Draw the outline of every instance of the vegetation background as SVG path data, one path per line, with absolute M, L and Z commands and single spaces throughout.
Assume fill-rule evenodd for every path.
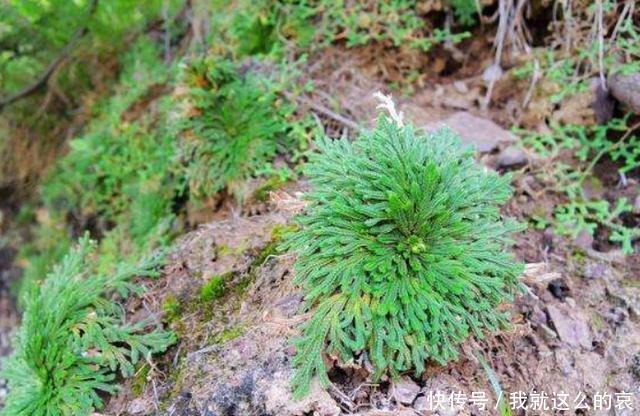
M 502 210 L 529 227 L 515 239 L 514 255 L 529 266 L 522 281 L 529 289 L 514 308 L 514 339 L 494 341 L 510 346 L 497 349 L 491 340 L 480 348 L 498 376 L 474 359 L 474 377 L 486 380 L 498 377 L 506 390 L 515 390 L 530 354 L 542 362 L 546 351 L 575 370 L 583 354 L 599 354 L 601 387 L 617 391 L 640 382 L 640 344 L 619 340 L 639 339 L 638 324 L 640 260 L 640 13 L 634 0 L 391 0 L 257 0 L 0 0 L 0 351 L 1 363 L 0 404 L 6 414 L 87 414 L 106 407 L 105 414 L 140 414 L 175 410 L 183 392 L 192 390 L 196 409 L 214 395 L 209 378 L 189 375 L 195 352 L 244 340 L 254 322 L 239 305 L 254 298 L 283 234 L 295 228 L 289 220 L 309 186 L 304 170 L 319 137 L 353 139 L 375 126 L 375 90 L 391 93 L 415 128 L 430 130 L 445 122 L 475 149 L 478 162 L 502 174 L 509 171 L 515 194 Z M 419 411 L 416 398 L 400 399 L 391 380 L 374 386 L 356 369 L 329 364 L 329 377 L 339 390 L 329 394 L 344 412 L 406 407 Z M 192 261 L 188 246 L 216 264 L 178 279 L 175 265 Z M 215 247 L 193 248 L 187 243 L 204 225 L 223 230 Z M 409 387 L 428 388 L 429 379 L 403 379 Z M 580 320 L 588 323 L 581 333 L 562 331 Z M 521 358 L 496 362 L 498 350 Z M 290 284 L 281 283 L 288 297 L 298 293 Z M 255 305 L 269 305 L 267 289 Z M 223 231 L 228 221 L 246 228 Z M 217 267 L 227 259 L 235 258 L 232 268 Z M 247 238 L 237 245 L 228 233 Z M 441 371 L 466 373 L 454 365 Z M 280 408 L 271 414 L 297 414 Z M 298 319 L 291 315 L 289 333 Z M 568 347 L 571 359 L 560 357 Z

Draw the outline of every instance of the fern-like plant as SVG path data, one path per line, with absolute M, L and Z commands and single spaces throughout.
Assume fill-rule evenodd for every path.
M 190 88 L 189 99 L 191 106 L 189 115 L 182 123 L 182 129 L 185 133 L 182 146 L 186 164 L 186 175 L 191 196 L 197 199 L 206 198 L 224 190 L 240 199 L 244 196 L 242 189 L 248 179 L 258 175 L 258 171 L 271 163 L 276 155 L 292 151 L 297 146 L 287 119 L 292 114 L 292 107 L 279 98 L 265 77 L 248 73 L 242 76 L 240 69 L 229 61 L 209 62 L 195 62 L 185 73 L 186 82 Z
M 381 116 L 375 130 L 353 141 L 322 139 L 317 142 L 318 151 L 310 157 L 306 173 L 314 189 L 306 194 L 306 213 L 296 218 L 301 230 L 288 237 L 282 248 L 297 252 L 296 280 L 304 289 L 306 306 L 313 315 L 302 327 L 302 336 L 294 341 L 297 351 L 294 361 L 296 369 L 293 382 L 295 396 L 300 397 L 308 393 L 310 381 L 316 374 L 324 386 L 329 383 L 322 355 L 323 350 L 346 361 L 358 354 L 366 354 L 374 366 L 376 378 L 385 373 L 396 374 L 412 369 L 421 374 L 429 358 L 443 364 L 458 357 L 458 345 L 473 334 L 480 338 L 485 330 L 497 330 L 508 323 L 508 315 L 499 307 L 513 297 L 522 268 L 507 251 L 510 233 L 521 228 L 515 221 L 501 219 L 500 206 L 511 196 L 510 179 L 477 165 L 471 151 L 462 147 L 454 133 L 446 129 L 428 136 Z
M 118 300 L 141 291 L 141 287 L 130 280 L 135 276 L 156 274 L 157 259 L 149 259 L 139 266 L 123 265 L 114 273 L 108 275 L 94 274 L 90 259 L 93 244 L 86 236 L 53 270 L 40 286 L 34 288 L 25 299 L 25 309 L 21 327 L 15 341 L 15 350 L 3 366 L 3 376 L 8 379 L 10 391 L 3 414 L 9 416 L 65 416 L 88 415 L 103 404 L 98 391 L 112 393 L 117 389 L 113 382 L 118 371 L 125 377 L 133 375 L 135 365 L 141 358 L 164 350 L 176 340 L 174 334 L 158 329 L 149 332 L 145 330 L 151 322 L 126 323 L 124 317 L 124 312 Z

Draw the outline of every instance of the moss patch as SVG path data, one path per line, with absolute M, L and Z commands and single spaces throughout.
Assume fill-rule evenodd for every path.
M 131 383 L 131 390 L 135 397 L 140 396 L 144 392 L 144 388 L 147 382 L 147 377 L 149 373 L 151 368 L 148 363 L 141 363 L 143 364 L 139 367 L 134 376 Z
M 165 320 L 168 322 L 172 322 L 178 319 L 182 313 L 182 309 L 178 300 L 175 296 L 171 294 L 165 299 L 162 305 L 162 309 L 165 314 Z
M 216 299 L 222 296 L 225 291 L 224 284 L 229 276 L 229 272 L 227 274 L 215 276 L 213 277 L 202 286 L 200 290 L 200 300 L 203 302 L 208 302 L 212 300 Z

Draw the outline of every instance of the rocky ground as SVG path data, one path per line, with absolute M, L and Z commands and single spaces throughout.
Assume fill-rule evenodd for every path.
M 315 385 L 309 398 L 299 402 L 291 400 L 289 384 L 293 351 L 289 341 L 306 315 L 300 314 L 301 294 L 293 284 L 292 257 L 273 251 L 293 212 L 300 208 L 299 195 L 305 184 L 295 184 L 273 195 L 265 214 L 248 217 L 236 217 L 203 225 L 177 241 L 161 278 L 152 284 L 144 300 L 130 303 L 131 312 L 153 310 L 177 332 L 181 342 L 166 355 L 142 367 L 135 378 L 126 382 L 123 392 L 112 400 L 102 414 L 129 415 L 160 414 L 221 416 L 244 415 L 302 416 L 373 415 L 503 415 L 496 408 L 498 397 L 516 401 L 518 392 L 528 395 L 527 410 L 513 410 L 514 415 L 582 414 L 631 416 L 640 414 L 640 263 L 638 256 L 623 257 L 618 251 L 596 251 L 597 241 L 567 241 L 548 231 L 529 230 L 519 236 L 513 251 L 528 266 L 522 278 L 523 292 L 511 307 L 513 327 L 508 331 L 465 343 L 461 360 L 444 367 L 432 363 L 422 378 L 407 374 L 396 380 L 371 381 L 365 362 L 341 363 L 327 356 L 332 384 L 326 392 Z M 452 109 L 441 119 L 480 151 L 480 160 L 492 169 L 514 170 L 516 193 L 505 213 L 520 217 L 538 207 L 555 204 L 553 200 L 541 198 L 536 191 L 540 186 L 528 171 L 539 162 L 513 145 L 517 138 L 488 119 Z M 204 302 L 199 293 L 204 283 L 219 275 L 225 280 L 222 297 Z M 402 108 L 425 125 L 428 130 L 440 124 L 416 103 L 406 102 Z M 634 393 L 631 409 L 613 409 L 628 392 Z M 566 398 L 570 410 L 552 410 L 558 398 Z M 612 409 L 596 409 L 608 395 L 612 398 Z M 445 395 L 461 405 L 450 409 L 447 402 L 437 401 Z M 585 410 L 573 410 L 582 403 Z

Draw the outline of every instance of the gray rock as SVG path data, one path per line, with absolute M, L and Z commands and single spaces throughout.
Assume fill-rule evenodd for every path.
M 497 162 L 498 166 L 503 168 L 512 167 L 516 166 L 523 165 L 527 162 L 527 156 L 523 150 L 516 146 L 509 146 L 501 151 L 498 157 Z
M 440 122 L 431 123 L 422 127 L 428 132 L 434 132 L 446 125 L 460 136 L 463 143 L 474 147 L 479 151 L 485 153 L 490 152 L 498 148 L 500 143 L 511 143 L 515 142 L 516 138 L 513 134 L 499 126 L 490 120 L 474 116 L 467 112 L 457 112 Z
M 582 347 L 586 349 L 592 349 L 592 340 L 587 317 L 576 308 L 570 308 L 565 304 L 547 305 L 547 311 L 550 318 L 560 339 L 569 345 L 575 347 Z
M 625 105 L 628 109 L 637 114 L 640 114 L 640 73 L 633 73 L 628 75 L 618 74 L 609 77 L 608 82 L 611 93 L 618 101 Z
M 404 376 L 398 380 L 394 382 L 394 395 L 397 400 L 402 404 L 409 405 L 413 403 L 417 396 L 420 391 L 420 387 L 412 380 L 408 377 Z
M 578 247 L 584 250 L 588 250 L 593 247 L 594 239 L 592 235 L 586 230 L 582 230 L 573 240 L 573 243 Z
M 143 398 L 135 398 L 129 405 L 127 409 L 128 413 L 135 415 L 147 414 L 153 412 L 153 407 L 151 403 Z
M 416 411 L 421 412 L 427 411 L 428 410 L 432 410 L 433 406 L 425 396 L 421 396 L 416 399 L 414 404 L 413 407 Z

